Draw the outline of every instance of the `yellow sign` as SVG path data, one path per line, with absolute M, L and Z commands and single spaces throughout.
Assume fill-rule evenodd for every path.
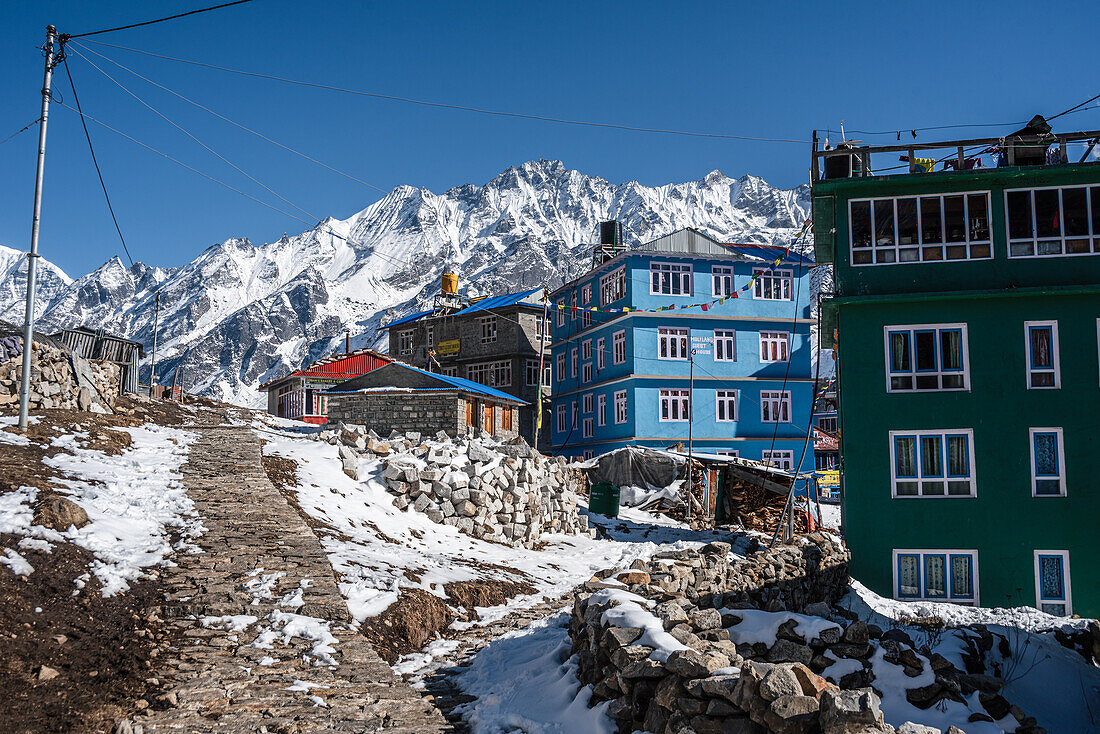
M 823 471 L 817 472 L 817 477 L 818 486 L 822 489 L 839 489 L 840 484 L 839 471 Z
M 451 340 L 440 341 L 436 347 L 436 351 L 438 355 L 449 355 L 458 354 L 460 347 L 460 339 L 453 339 Z

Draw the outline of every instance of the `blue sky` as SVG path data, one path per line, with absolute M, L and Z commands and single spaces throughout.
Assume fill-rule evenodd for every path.
M 543 115 L 649 127 L 808 140 L 813 128 L 886 130 L 947 124 L 1023 121 L 1036 112 L 1051 115 L 1100 92 L 1095 66 L 1095 5 L 1068 2 L 1049 15 L 1037 13 L 1034 3 L 1000 2 L 849 3 L 641 2 L 476 3 L 258 0 L 248 4 L 149 27 L 96 36 L 95 40 L 227 66 L 398 96 Z M 442 110 L 251 79 L 87 44 L 117 61 L 235 120 L 385 190 L 406 183 L 439 191 L 466 182 L 483 183 L 507 167 L 540 157 L 562 159 L 566 165 L 607 179 L 655 185 L 701 178 L 716 168 L 734 177 L 750 172 L 786 188 L 806 181 L 808 145 L 694 138 L 578 127 Z M 238 195 L 89 122 L 116 212 L 134 258 L 163 266 L 184 264 L 209 245 L 237 235 L 261 244 L 308 226 Z M 382 196 L 378 191 L 334 174 L 247 134 L 92 56 L 102 68 L 227 158 L 311 215 L 346 217 Z M 38 117 L 44 26 L 75 34 L 203 7 L 214 0 L 8 3 L 0 34 L 0 139 Z M 121 251 L 75 113 L 55 105 L 50 120 L 40 252 L 76 277 Z M 254 184 L 148 111 L 75 54 L 69 62 L 85 112 L 209 174 L 307 219 Z M 33 129 L 0 146 L 0 244 L 25 250 L 29 245 L 36 134 Z M 1059 129 L 1100 129 L 1096 108 L 1058 120 Z M 930 135 L 993 135 L 1012 130 L 1008 127 L 926 133 Z M 65 104 L 73 102 L 61 67 L 55 83 Z M 883 144 L 894 136 L 859 136 Z

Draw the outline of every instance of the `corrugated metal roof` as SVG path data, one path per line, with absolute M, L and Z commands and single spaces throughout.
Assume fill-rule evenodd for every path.
M 466 392 L 513 403 L 519 405 L 526 405 L 526 402 L 514 396 L 502 391 L 467 379 L 443 375 L 438 373 L 429 372 L 400 362 L 392 362 L 389 366 L 428 376 L 438 382 Z M 329 392 L 338 393 L 357 392 L 353 390 L 334 390 Z M 430 388 L 411 388 L 413 392 L 420 389 L 432 389 Z M 407 386 L 394 385 L 395 388 L 403 388 Z
M 783 254 L 786 248 L 781 246 L 734 243 L 725 243 L 725 247 L 741 255 L 763 261 L 773 261 L 778 256 Z M 814 264 L 814 260 L 791 250 L 781 262 L 795 264 Z
M 453 316 L 459 316 L 480 311 L 490 310 L 496 308 L 514 305 L 524 300 L 534 294 L 541 291 L 541 288 L 535 288 L 527 291 L 485 298 L 453 314 Z
M 729 256 L 730 254 L 721 243 L 700 231 L 690 228 L 685 228 L 631 248 L 630 252 L 654 252 L 696 254 L 722 256 Z
M 378 328 L 381 330 L 385 330 L 400 325 L 413 322 L 430 315 L 434 312 L 428 309 L 428 311 L 420 312 L 409 315 L 397 320 Z

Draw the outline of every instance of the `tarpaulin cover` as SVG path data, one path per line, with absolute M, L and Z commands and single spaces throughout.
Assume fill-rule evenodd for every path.
M 591 483 L 608 482 L 619 487 L 651 487 L 660 488 L 667 487 L 677 480 L 683 478 L 686 459 L 674 456 L 665 451 L 636 447 L 625 447 L 608 453 L 584 463 L 581 467 L 587 470 L 587 475 Z

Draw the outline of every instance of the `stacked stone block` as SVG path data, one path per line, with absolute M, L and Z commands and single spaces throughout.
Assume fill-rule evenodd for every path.
M 35 341 L 32 345 L 32 359 L 29 404 L 31 410 L 54 409 L 73 409 L 89 411 L 108 412 L 119 395 L 120 369 L 118 365 L 107 361 L 74 360 L 69 353 L 58 347 Z M 22 358 L 21 354 L 0 364 L 0 409 L 13 408 L 19 404 Z

